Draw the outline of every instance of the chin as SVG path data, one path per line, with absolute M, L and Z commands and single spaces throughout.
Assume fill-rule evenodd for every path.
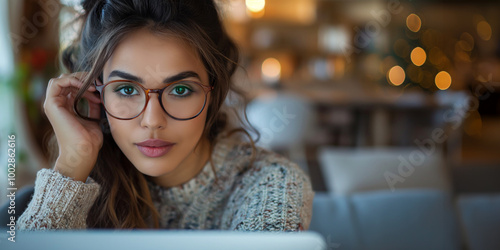
M 165 160 L 163 160 L 157 161 L 159 160 L 144 159 L 136 158 L 136 160 L 131 162 L 135 167 L 138 171 L 145 175 L 151 176 L 152 177 L 156 177 L 164 175 L 172 172 L 175 168 L 176 167 L 171 164 L 165 163 Z
M 159 177 L 170 173 L 174 170 L 172 169 L 159 168 L 141 167 L 136 167 L 137 170 L 143 174 L 152 177 Z

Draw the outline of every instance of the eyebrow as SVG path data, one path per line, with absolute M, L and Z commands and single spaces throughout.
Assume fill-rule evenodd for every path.
M 166 84 L 169 83 L 192 77 L 196 78 L 201 81 L 201 79 L 197 73 L 193 71 L 184 71 L 172 76 L 166 78 L 161 82 Z M 143 79 L 139 77 L 123 71 L 118 70 L 114 70 L 109 74 L 108 79 L 115 76 L 120 78 L 137 82 L 143 84 Z

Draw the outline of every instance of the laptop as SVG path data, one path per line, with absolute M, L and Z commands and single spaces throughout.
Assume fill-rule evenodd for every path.
M 209 250 L 213 249 L 222 250 L 247 250 L 263 249 L 276 250 L 280 249 L 295 250 L 322 250 L 327 248 L 323 237 L 316 232 L 306 231 L 296 233 L 282 232 L 245 232 L 214 230 L 201 231 L 179 230 L 80 230 L 35 231 L 31 232 L 21 231 L 15 233 L 15 243 L 8 240 L 7 230 L 3 230 L 0 239 L 0 249 L 19 249 L 25 250 L 40 249 L 63 250 L 87 250 L 102 249 L 111 250 L 134 249 L 144 250 L 155 249 L 169 249 L 184 250 L 198 249 Z

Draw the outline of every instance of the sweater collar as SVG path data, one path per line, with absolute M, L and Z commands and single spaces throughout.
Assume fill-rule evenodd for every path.
M 190 204 L 195 196 L 201 195 L 214 185 L 215 181 L 215 174 L 212 168 L 211 162 L 207 161 L 200 172 L 194 177 L 188 181 L 180 185 L 168 188 L 160 186 L 156 184 L 147 178 L 153 201 L 161 201 L 161 203 L 173 205 Z M 224 163 L 224 159 L 230 147 L 228 139 L 223 139 L 217 142 L 211 154 L 212 159 L 218 178 L 222 173 L 218 170 L 222 169 L 222 164 Z

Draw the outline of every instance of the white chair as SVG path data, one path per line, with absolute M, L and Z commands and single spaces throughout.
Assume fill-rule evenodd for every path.
M 250 102 L 246 110 L 249 121 L 260 133 L 260 139 L 257 144 L 262 147 L 280 152 L 285 152 L 289 158 L 303 168 L 306 172 L 308 171 L 304 145 L 304 140 L 312 128 L 315 117 L 314 112 L 309 103 L 305 100 L 295 95 L 280 93 L 271 93 L 259 96 Z
M 442 154 L 438 147 L 433 148 L 429 146 L 428 148 L 400 148 L 352 149 L 328 147 L 321 148 L 318 152 L 318 156 L 325 183 L 329 192 L 338 195 L 346 195 L 357 192 L 384 190 L 394 191 L 399 189 L 418 188 L 427 188 L 447 191 L 451 191 L 451 185 Z

